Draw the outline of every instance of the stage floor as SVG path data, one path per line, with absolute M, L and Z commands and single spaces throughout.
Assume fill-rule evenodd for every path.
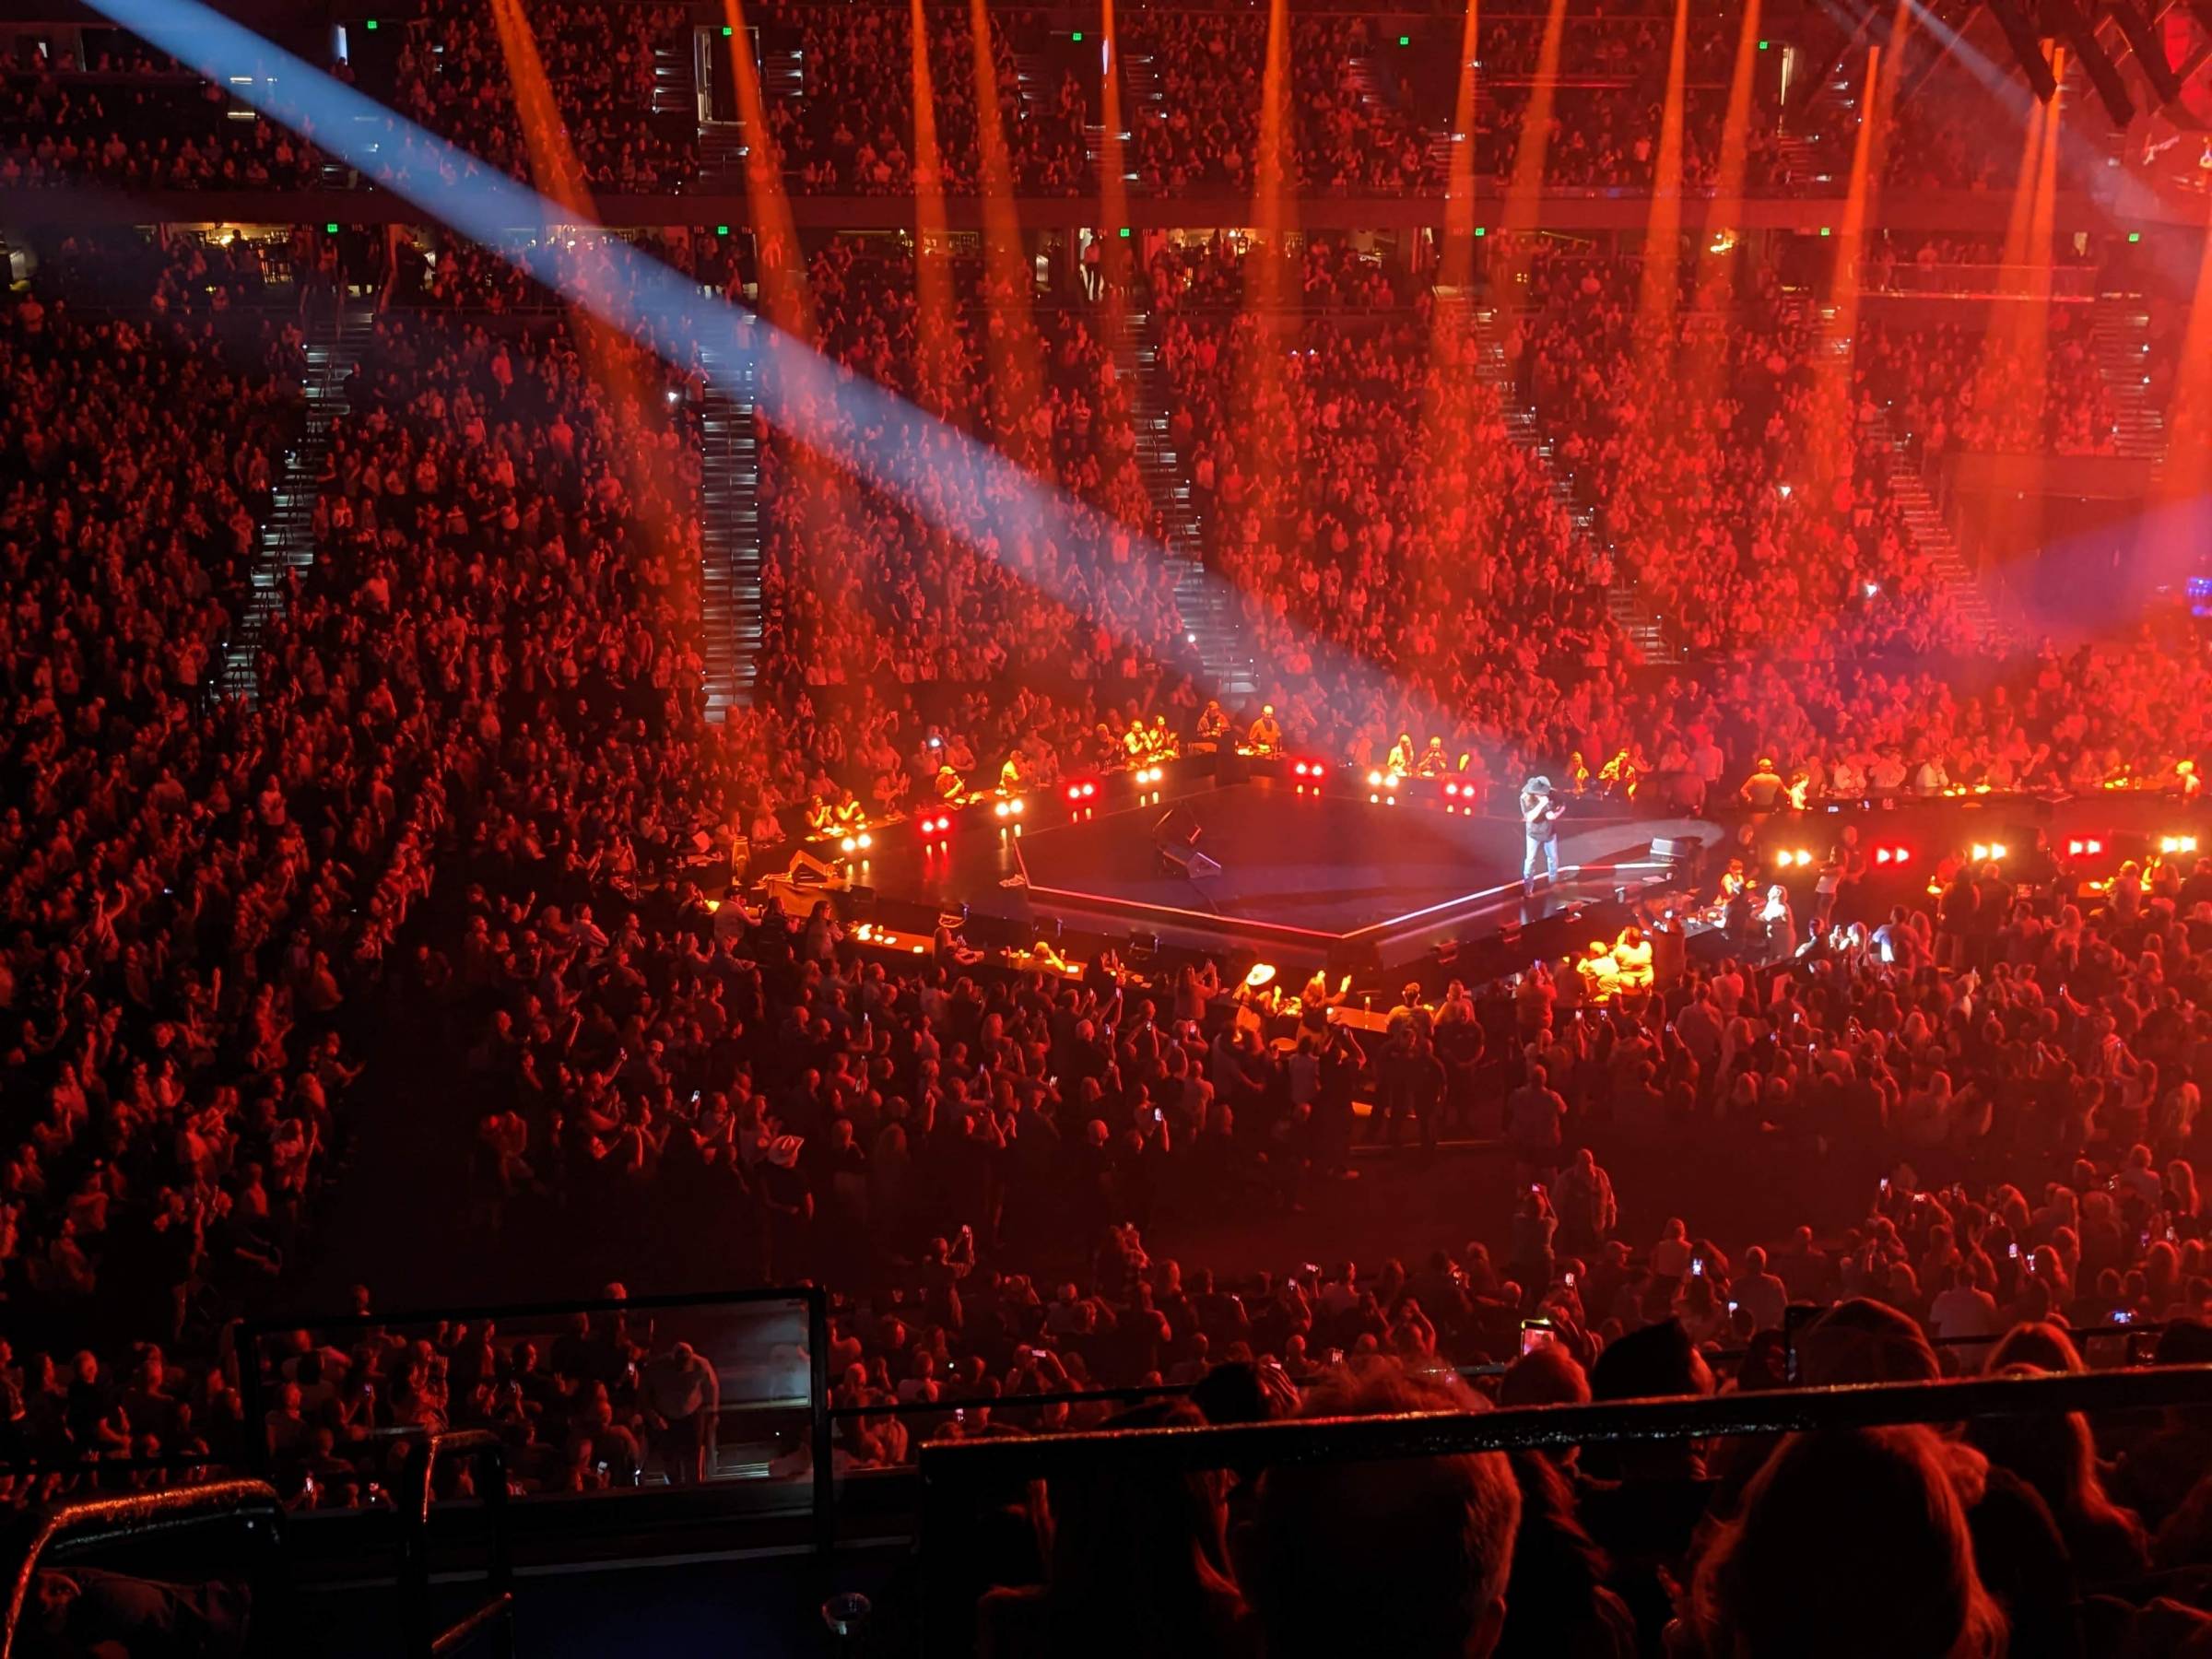
M 1207 916 L 1338 939 L 1519 882 L 1520 837 L 1512 822 L 1371 805 L 1363 797 L 1298 794 L 1278 783 L 1247 782 L 1028 831 L 1018 848 L 1033 904 L 1065 901 Z M 1171 806 L 1188 812 L 1204 829 L 1198 849 L 1222 865 L 1219 875 L 1191 878 L 1163 863 L 1154 844 L 1152 827 Z
M 1649 856 L 1653 835 L 1703 834 L 1714 845 L 1718 830 L 1684 820 L 1638 820 L 1571 813 L 1560 845 L 1561 877 L 1525 900 L 1520 887 L 1521 826 L 1516 818 L 1463 812 L 1433 781 L 1402 787 L 1396 806 L 1370 801 L 1371 790 L 1333 776 L 1325 791 L 1288 775 L 1288 763 L 1222 783 L 1211 771 L 1185 761 L 1146 782 L 1128 772 L 1095 780 L 1095 793 L 1070 803 L 1065 789 L 1031 794 L 1018 810 L 987 796 L 953 810 L 945 827 L 886 826 L 855 864 L 861 913 L 898 935 L 924 941 L 943 906 L 966 906 L 971 944 L 1025 951 L 1037 938 L 1059 936 L 1068 956 L 1081 960 L 1102 944 L 1127 948 L 1144 938 L 1237 961 L 1265 960 L 1301 971 L 1322 964 L 1396 966 L 1432 952 L 1498 941 L 1518 949 L 1522 929 L 1551 925 L 1660 878 Z M 1203 828 L 1199 849 L 1224 866 L 1218 875 L 1192 880 L 1160 861 L 1152 829 L 1172 808 L 1188 812 Z

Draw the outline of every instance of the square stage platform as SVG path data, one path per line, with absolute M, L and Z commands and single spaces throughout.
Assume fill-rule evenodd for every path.
M 1375 804 L 1347 783 L 1340 793 L 1302 792 L 1286 782 L 1253 781 L 1171 795 L 1028 830 L 1016 846 L 1032 909 L 1160 932 L 1181 939 L 1236 942 L 1335 959 L 1499 930 L 1547 913 L 1560 903 L 1613 893 L 1615 870 L 1563 871 L 1561 882 L 1524 906 L 1520 886 L 1521 828 L 1517 820 L 1447 812 L 1430 803 Z M 1191 877 L 1162 858 L 1154 827 L 1171 811 L 1187 814 L 1202 830 L 1196 849 L 1220 865 L 1219 874 Z

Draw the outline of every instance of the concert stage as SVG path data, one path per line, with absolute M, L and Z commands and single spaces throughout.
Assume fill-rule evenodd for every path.
M 1669 866 L 1651 855 L 1653 836 L 1717 835 L 1709 824 L 1571 817 L 1562 825 L 1560 877 L 1524 900 L 1521 884 L 1522 830 L 1518 818 L 1485 816 L 1447 797 L 1441 782 L 1405 780 L 1394 790 L 1371 789 L 1345 773 L 1304 782 L 1283 762 L 1253 762 L 1225 782 L 1200 762 L 1182 761 L 1155 782 L 1123 773 L 1088 782 L 1092 793 L 1069 802 L 1065 789 L 1028 795 L 1018 815 L 992 801 L 956 810 L 948 830 L 924 832 L 919 845 L 889 827 L 856 873 L 869 892 L 863 909 L 882 926 L 924 933 L 941 905 L 966 902 L 971 942 L 1018 948 L 1057 935 L 1063 955 L 1083 960 L 1102 945 L 1203 950 L 1239 972 L 1257 959 L 1288 971 L 1386 971 L 1436 952 L 1452 955 L 1481 946 L 1518 947 L 1523 928 L 1533 930 L 1526 949 L 1560 952 L 1618 929 L 1620 900 L 1669 882 Z M 1200 831 L 1195 848 L 1220 870 L 1190 876 L 1160 853 L 1154 829 L 1172 812 Z M 1593 908 L 1607 911 L 1575 933 L 1567 920 Z

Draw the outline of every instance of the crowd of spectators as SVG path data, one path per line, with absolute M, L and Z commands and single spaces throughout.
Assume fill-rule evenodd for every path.
M 1594 512 L 1594 529 L 1681 642 L 1694 649 L 1928 649 L 1959 643 L 1962 636 L 1947 593 L 1925 569 L 1888 488 L 1888 453 L 1854 406 L 1851 466 L 1823 480 L 1819 456 L 1807 453 L 1820 353 L 1830 348 L 1818 316 L 1770 284 L 1755 287 L 1728 318 L 1687 310 L 1659 320 L 1640 314 L 1635 264 L 1582 257 L 1538 258 L 1530 280 L 1542 303 L 1504 347 L 1582 500 Z M 1701 354 L 1719 360 L 1712 392 L 1690 399 L 1680 419 L 1653 419 Z M 1872 351 L 1857 365 L 1870 398 L 1912 383 L 1890 358 Z
M 562 127 L 557 150 L 554 135 L 532 132 L 517 104 L 518 70 L 488 6 L 478 0 L 439 0 L 409 29 L 398 62 L 395 108 L 485 165 L 547 188 L 552 180 L 595 193 L 631 194 L 677 191 L 694 181 L 698 166 L 696 106 L 688 95 L 655 112 L 656 67 L 680 72 L 688 93 L 691 48 L 686 12 L 674 5 L 610 7 L 563 0 L 532 6 L 526 17 L 535 53 Z M 560 178 L 571 159 L 576 176 Z
M 804 7 L 783 27 L 764 29 L 764 60 L 789 53 L 801 79 L 789 88 L 766 76 L 766 111 L 773 144 L 794 189 L 824 194 L 910 195 L 916 190 L 912 39 L 908 12 L 895 8 Z M 1090 184 L 1085 143 L 1087 93 L 1071 70 L 1051 86 L 1032 85 L 1018 65 L 1011 40 L 1017 30 L 1041 36 L 1044 25 L 1034 14 L 994 8 L 987 16 L 991 71 L 997 100 L 995 141 L 1003 147 L 1009 179 L 1017 195 L 1066 195 Z M 925 12 L 938 188 L 947 194 L 979 194 L 984 192 L 982 130 L 971 22 L 964 7 Z
M 258 116 L 233 121 L 232 112 L 245 112 L 226 91 L 147 48 L 117 50 L 81 63 L 66 50 L 51 57 L 30 41 L 18 40 L 0 48 L 0 189 L 59 188 L 93 177 L 114 185 L 166 190 L 257 190 L 306 187 L 321 182 L 324 161 L 312 144 Z
M 959 493 L 982 487 L 971 474 L 926 467 L 926 450 L 887 455 L 886 447 L 937 441 L 912 424 L 845 446 L 862 465 L 830 465 L 774 426 L 761 450 L 763 593 L 771 621 L 759 661 L 763 677 L 794 692 L 868 684 L 888 691 L 933 682 L 976 687 L 994 701 L 1018 695 L 1053 748 L 1070 734 L 1069 711 L 1085 702 L 1083 729 L 1100 724 L 1094 699 L 1124 685 L 1150 700 L 1168 675 L 1146 642 L 1181 640 L 1172 569 L 1138 552 L 1157 516 L 1136 468 L 1131 382 L 1091 317 L 1076 311 L 1031 312 L 1030 298 L 964 263 L 956 266 L 957 315 L 921 319 L 911 254 L 854 240 L 830 242 L 810 261 L 809 292 L 820 345 L 830 356 L 982 437 L 1031 474 L 1060 486 L 1070 502 L 1065 521 L 1018 546 L 981 548 L 938 526 L 983 522 L 988 504 Z M 900 474 L 928 474 L 926 516 L 885 486 Z M 924 322 L 931 324 L 940 359 L 925 354 Z M 1035 700 L 1048 695 L 1060 713 L 1048 716 Z
M 2088 306 L 2052 307 L 2046 339 L 2031 343 L 1947 325 L 1921 329 L 1892 328 L 1870 323 L 1861 343 L 1865 379 L 1883 393 L 1921 465 L 1933 470 L 1957 451 L 2097 455 L 2117 453 L 2120 431 L 2116 400 L 2099 366 Z
M 1288 88 L 1289 181 L 1306 193 L 1391 194 L 1442 189 L 1455 143 L 1469 145 L 1478 176 L 1512 175 L 1543 33 L 1543 13 L 1482 18 L 1472 128 L 1456 136 L 1458 18 L 1451 10 L 1401 36 L 1401 24 L 1291 9 Z M 86 30 L 83 64 L 66 41 L 13 41 L 0 60 L 0 185 L 52 185 L 87 177 L 170 190 L 351 184 L 314 147 L 244 112 L 229 92 L 117 33 Z M 752 23 L 771 140 L 794 191 L 836 195 L 909 195 L 916 169 L 911 19 L 898 6 L 761 6 Z M 688 18 L 677 7 L 624 8 L 554 3 L 525 13 L 582 186 L 606 193 L 680 192 L 697 186 L 701 162 Z M 1251 193 L 1257 182 L 1266 13 L 1201 6 L 1138 7 L 1122 20 L 1118 73 L 1128 187 L 1137 194 Z M 1553 186 L 1636 191 L 1653 185 L 1664 116 L 1671 9 L 1637 5 L 1573 16 L 1565 27 L 1544 175 Z M 1047 10 L 993 7 L 986 21 L 1010 176 L 1018 195 L 1091 195 L 1098 192 L 1099 57 Z M 395 65 L 376 63 L 369 89 L 494 169 L 530 180 L 553 152 L 534 153 L 519 119 L 499 30 L 479 0 L 443 0 L 406 26 Z M 1953 65 L 1896 109 L 1896 131 L 1883 150 L 1885 183 L 1900 187 L 2004 188 L 2016 175 L 2025 94 L 1997 95 Z M 956 195 L 982 190 L 971 18 L 955 5 L 925 10 L 941 187 Z M 1745 166 L 1750 189 L 1844 177 L 1856 117 L 1846 101 L 1808 112 L 1785 147 L 1766 77 L 1758 78 Z M 1717 182 L 1726 98 L 1740 28 L 1725 12 L 1692 15 L 1687 44 L 1681 184 L 1700 191 Z M 1818 60 L 1824 22 L 1807 19 L 1795 44 Z M 394 149 L 365 175 L 418 165 Z
M 470 1221 L 565 1263 L 712 1261 L 725 1279 L 819 1276 L 839 1291 L 832 1359 L 848 1466 L 900 1465 L 921 1437 L 1090 1425 L 1103 1406 L 1023 1406 L 1022 1395 L 1119 1382 L 1217 1391 L 1243 1377 L 1283 1409 L 1460 1398 L 1441 1371 L 1501 1364 L 1507 1401 L 1777 1385 L 1786 1302 L 1846 1303 L 1802 1340 L 1808 1381 L 2077 1361 L 2087 1331 L 2212 1314 L 2195 1182 L 2212 876 L 2161 867 L 2092 901 L 1944 865 L 1934 899 L 1884 918 L 1829 890 L 1815 952 L 1772 973 L 1724 963 L 1594 998 L 1571 962 L 1436 996 L 1409 988 L 1379 1033 L 1330 1022 L 1326 984 L 1255 995 L 1207 969 L 1023 974 L 976 968 L 951 933 L 925 960 L 887 962 L 834 920 L 735 896 L 837 806 L 877 819 L 1006 775 L 1033 785 L 1109 765 L 1155 716 L 1186 735 L 1200 700 L 1138 435 L 1150 412 L 1102 311 L 1045 308 L 966 260 L 948 261 L 951 315 L 921 316 L 912 259 L 893 244 L 834 240 L 806 262 L 810 326 L 839 364 L 941 415 L 1064 496 L 1079 542 L 978 549 L 935 526 L 986 520 L 967 470 L 852 441 L 836 461 L 763 423 L 759 497 L 766 617 L 759 706 L 709 724 L 701 690 L 697 374 L 585 326 L 468 251 L 407 263 L 347 384 L 313 494 L 314 565 L 283 578 L 243 698 L 223 692 L 280 475 L 304 427 L 300 327 L 251 304 L 259 255 L 193 242 L 143 253 L 150 304 L 81 319 L 66 290 L 102 253 L 80 247 L 0 313 L 0 566 L 4 566 L 0 1008 L 6 1010 L 0 1416 L 19 1453 L 226 1461 L 273 1445 L 299 1502 L 366 1503 L 393 1473 L 391 1431 L 453 1422 L 500 1428 L 530 1490 L 573 1491 L 707 1472 L 716 1384 L 687 1337 L 604 1319 L 559 1344 L 469 1327 L 286 1354 L 252 1423 L 224 1325 L 315 1247 L 319 1206 L 394 1030 L 452 1064 L 445 1102 L 473 1120 Z M 1864 442 L 1831 495 L 1788 491 L 1819 333 L 1755 270 L 1725 327 L 1714 410 L 1671 431 L 1642 412 L 1688 335 L 1643 336 L 1625 267 L 1539 256 L 1532 315 L 1492 331 L 1390 277 L 1351 241 L 1309 240 L 1297 318 L 1253 317 L 1236 243 L 1154 250 L 1160 441 L 1294 740 L 1369 761 L 1422 706 L 1449 712 L 1451 747 L 1507 775 L 1580 754 L 1719 784 L 1766 755 L 1812 792 L 2164 780 L 2203 751 L 2212 662 L 2196 640 L 1994 655 L 1971 690 L 1920 653 L 1958 642 Z M 1736 1570 L 1821 1444 L 1703 1465 L 1489 1468 L 1494 1545 L 1535 1513 L 1583 1564 L 1584 1618 L 1656 1636 L 1662 1565 L 1696 1588 L 1681 1617 L 1716 1641 L 1763 1618 Z M 2120 1462 L 2120 1512 L 2079 1469 L 1978 1426 L 1969 1456 L 1923 1437 L 1868 1438 L 1946 1525 L 2000 1486 L 2058 1569 L 2035 1585 L 1963 1545 L 1946 1559 L 1973 1630 L 2050 1608 L 2198 1555 L 2194 1465 Z M 1147 1248 L 1202 1210 L 1282 1221 L 1359 1168 L 1359 1139 L 1501 1139 L 1530 1190 L 1411 1270 L 1339 1263 L 1237 1284 Z M 1876 1197 L 1841 1239 L 1618 1235 L 1618 1193 L 1666 1192 L 1660 1145 L 1751 1146 Z M 1988 441 L 1959 411 L 2004 404 L 2009 365 L 1961 341 L 1868 329 L 1857 391 L 1911 427 Z M 1260 1485 L 1253 1558 L 1208 1557 L 1213 1616 L 1280 1628 L 1285 1481 Z M 2094 354 L 2061 324 L 2044 406 L 1995 430 L 2065 450 L 2102 418 Z M 1606 601 L 1623 571 L 1694 627 L 1699 662 L 1641 674 Z M 1083 1565 L 1052 1551 L 982 1613 L 1018 1649 Z M 701 233 L 653 243 L 707 287 L 743 288 L 738 248 Z M 1480 1629 L 1533 1645 L 1535 1588 L 1473 1616 Z M 1514 438 L 1508 400 L 1526 386 L 1552 454 Z M 1388 669 L 1391 698 L 1316 660 Z M 1623 1516 L 1665 1479 L 1667 1523 Z M 878 446 L 928 441 L 912 422 L 866 434 Z
M 2066 890 L 2025 892 L 1966 865 L 1936 907 L 1765 975 L 1725 962 L 1597 1013 L 1573 1011 L 1574 977 L 1527 976 L 1505 1012 L 1505 1138 L 1537 1182 L 1513 1223 L 1506 1262 L 1477 1247 L 1364 1274 L 1347 1263 L 1229 1293 L 1114 1233 L 1084 1287 L 1044 1299 L 981 1267 L 927 1258 L 878 1319 L 877 1342 L 920 1352 L 897 1397 L 969 1403 L 961 1413 L 909 1416 L 901 1435 L 1057 1432 L 1070 1424 L 1020 1396 L 1091 1371 L 1097 1355 L 1157 1357 L 1163 1383 L 1190 1383 L 1189 1402 L 1093 1418 L 1125 1425 L 1477 1404 L 1453 1373 L 1472 1368 L 1506 1406 L 2080 1370 L 2130 1360 L 2200 1361 L 2212 1350 L 2196 1071 L 2204 1040 L 2212 869 L 2161 871 L 2085 909 Z M 1517 1588 L 1434 1651 L 1548 1652 L 1571 1630 L 1583 1650 L 1665 1652 L 1851 1653 L 1910 1642 L 1928 1653 L 1999 1651 L 2062 1653 L 2120 1651 L 2155 1627 L 2203 1630 L 2187 1585 L 2204 1562 L 2207 1453 L 2194 1412 L 2145 1421 L 1985 1419 L 1948 1430 L 1645 1447 L 1500 1459 L 1495 1477 L 1541 1532 L 1495 1557 Z M 1610 1180 L 1565 1148 L 1595 1124 L 1783 1147 L 1868 1196 L 1865 1221 L 1823 1243 L 1807 1229 L 1731 1251 L 1673 1218 L 1641 1250 L 1616 1236 Z M 1893 1518 L 1936 1526 L 1944 1591 L 1898 1621 L 1828 1600 L 1818 1634 L 1787 1595 L 1793 1542 L 1856 1535 L 1893 1488 L 1871 1468 L 1906 1449 L 1919 1466 Z M 1218 1595 L 1259 1622 L 1268 1652 L 1305 1650 L 1278 1632 L 1284 1596 L 1306 1617 L 1331 1617 L 1327 1574 L 1302 1598 L 1268 1574 L 1277 1472 L 1208 1513 Z M 1025 1555 L 1017 1537 L 982 1564 L 983 1627 L 1045 1609 L 1095 1562 Z M 1394 1472 L 1344 1496 L 1344 1526 L 1389 1529 L 1420 1485 Z M 1409 1583 L 1395 1617 L 1445 1618 L 1446 1601 Z M 848 1392 L 888 1405 L 892 1383 L 861 1357 Z M 1159 1607 L 1141 1597 L 1106 1640 L 1134 1640 Z M 1046 1500 L 1085 1513 L 1102 1488 L 1069 1481 Z M 1301 1545 L 1342 1562 L 1348 1539 L 1307 1532 Z M 1553 1583 L 1561 1533 L 1576 1544 L 1571 1582 Z M 1359 1581 L 1365 1599 L 1391 1588 L 1372 1573 Z M 897 1436 L 858 1449 L 895 1458 Z M 1831 1560 L 1804 1581 L 1833 1585 Z
M 302 428 L 300 332 L 265 314 L 226 311 L 198 282 L 176 281 L 154 312 L 80 319 L 68 300 L 17 297 L 0 321 L 0 451 L 8 481 L 0 539 L 8 602 L 0 628 L 6 703 L 0 849 L 7 944 L 0 963 L 6 1164 L 0 1210 L 0 1268 L 14 1343 L 66 1341 L 67 1349 L 126 1337 L 209 1349 L 213 1332 L 243 1298 L 281 1273 L 316 1220 L 316 1197 L 347 1144 L 345 1112 L 359 1060 L 347 1034 L 349 958 L 369 931 L 359 912 L 381 901 L 394 927 L 418 895 L 416 801 L 395 797 L 384 759 L 358 751 L 347 728 L 303 723 L 285 697 L 253 702 L 213 695 L 253 591 L 249 574 L 286 452 Z M 75 1443 L 110 1453 L 144 1445 L 80 1418 Z M 100 1363 L 88 1351 L 73 1366 L 89 1386 Z

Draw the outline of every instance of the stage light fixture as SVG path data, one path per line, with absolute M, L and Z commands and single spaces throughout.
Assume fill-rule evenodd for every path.
M 1992 842 L 1988 843 L 1973 843 L 1970 851 L 1971 859 L 1974 863 L 2002 862 L 2007 855 L 2008 850 L 2004 843 Z
M 2095 31 L 2075 0 L 2043 0 L 2042 9 L 2046 19 L 2053 20 L 2072 51 L 2077 55 L 2100 100 L 2116 126 L 2124 128 L 2134 121 L 2137 112 L 2133 100 L 2112 63 L 2097 41 Z
M 2193 835 L 2171 835 L 2160 838 L 2160 851 L 2163 855 L 2180 853 L 2194 853 L 2198 847 L 2198 839 Z
M 2183 85 L 2171 67 L 2155 28 L 2141 13 L 2132 0 L 2109 0 L 2107 9 L 2127 41 L 2132 54 L 2163 106 L 2173 102 L 2181 97 Z
M 1988 0 L 1988 9 L 2004 33 L 2017 62 L 2026 74 L 2031 89 L 2038 100 L 2047 104 L 2057 93 L 2057 83 L 2036 32 L 2018 0 Z
M 2103 841 L 2098 838 L 2077 837 L 2068 840 L 2068 853 L 2070 856 L 2098 855 L 2103 851 Z
M 1382 787 L 1383 781 L 1383 774 L 1379 771 L 1371 771 L 1368 776 L 1367 781 L 1371 788 L 1378 789 Z

